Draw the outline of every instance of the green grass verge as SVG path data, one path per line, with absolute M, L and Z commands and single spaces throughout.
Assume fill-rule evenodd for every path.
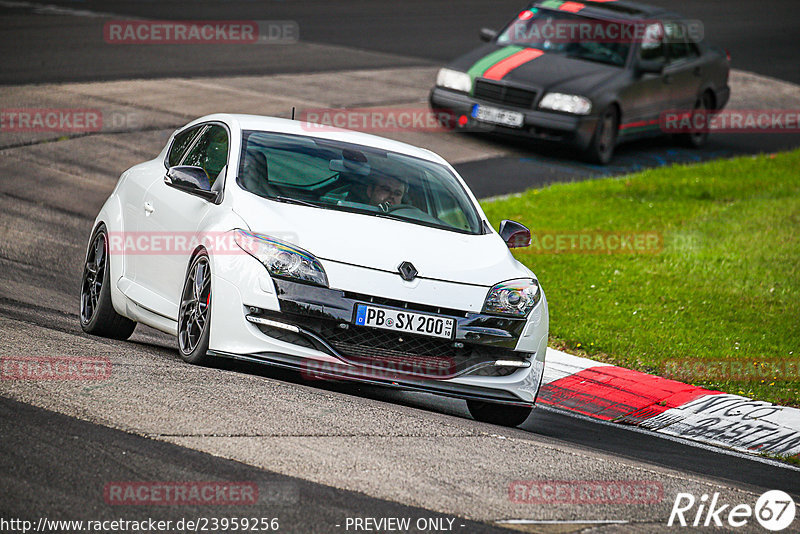
M 786 153 L 653 169 L 624 177 L 555 185 L 509 198 L 483 202 L 483 208 L 496 228 L 503 218 L 520 221 L 531 229 L 539 246 L 515 250 L 515 256 L 537 274 L 550 302 L 550 344 L 575 354 L 724 391 L 786 405 L 800 406 L 800 173 L 800 150 Z M 663 245 L 654 253 L 545 253 L 553 243 L 541 238 L 554 233 L 596 236 L 605 232 L 656 232 Z

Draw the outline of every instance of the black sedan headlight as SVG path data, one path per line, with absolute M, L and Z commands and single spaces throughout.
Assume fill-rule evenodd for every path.
M 539 105 L 540 109 L 545 109 L 580 115 L 586 115 L 590 113 L 592 109 L 592 103 L 588 98 L 578 95 L 551 92 L 546 94 L 542 99 Z
M 447 68 L 443 68 L 438 71 L 436 83 L 437 86 L 446 88 L 462 92 L 469 93 L 472 85 L 471 77 L 466 73 Z

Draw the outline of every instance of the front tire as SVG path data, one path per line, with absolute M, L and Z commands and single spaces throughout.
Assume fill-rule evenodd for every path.
M 607 108 L 601 115 L 597 124 L 590 144 L 584 152 L 584 158 L 590 162 L 605 165 L 611 161 L 616 145 L 619 127 L 619 114 L 616 107 L 612 105 Z
M 181 298 L 178 319 L 178 336 L 179 352 L 182 359 L 189 363 L 202 365 L 208 363 L 209 359 L 207 352 L 209 347 L 211 298 L 211 272 L 209 258 L 205 251 L 201 251 L 193 259 L 188 270 Z
M 467 400 L 467 406 L 470 413 L 475 420 L 488 423 L 511 427 L 516 427 L 524 423 L 532 412 L 532 407 L 523 407 L 506 405 L 473 400 Z
M 113 309 L 110 286 L 111 282 L 108 241 L 106 227 L 101 224 L 94 233 L 87 254 L 82 278 L 80 306 L 80 320 L 83 331 L 89 334 L 120 340 L 126 340 L 131 336 L 136 326 L 136 322 L 120 315 Z

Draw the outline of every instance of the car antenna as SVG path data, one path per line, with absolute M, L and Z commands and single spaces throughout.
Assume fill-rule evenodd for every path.
M 292 107 L 291 120 L 295 120 L 295 108 L 294 106 Z

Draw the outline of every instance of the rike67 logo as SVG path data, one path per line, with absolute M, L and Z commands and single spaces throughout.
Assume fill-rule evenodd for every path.
M 709 495 L 704 494 L 698 499 L 690 493 L 678 493 L 667 524 L 669 526 L 695 527 L 702 526 L 726 526 L 736 528 L 745 526 L 754 518 L 765 529 L 776 532 L 781 531 L 789 527 L 795 519 L 796 509 L 795 503 L 790 495 L 780 490 L 770 490 L 761 495 L 752 507 L 748 504 L 733 504 L 720 502 L 720 494 L 716 491 L 709 500 Z

